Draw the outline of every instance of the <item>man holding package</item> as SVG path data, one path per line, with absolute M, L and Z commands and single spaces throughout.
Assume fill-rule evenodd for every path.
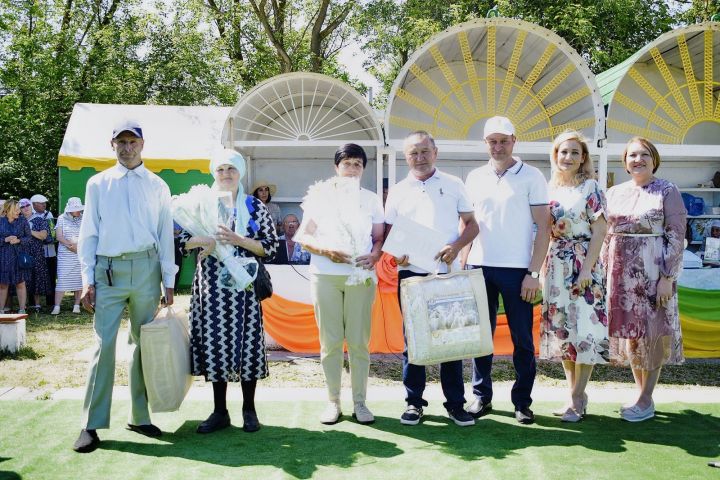
M 144 166 L 141 155 L 144 145 L 143 133 L 139 123 L 125 120 L 113 131 L 111 145 L 117 156 L 116 165 L 92 177 L 86 187 L 84 219 L 80 231 L 78 254 L 81 262 L 83 286 L 82 302 L 86 309 L 95 312 L 94 324 L 98 345 L 89 370 L 83 415 L 83 428 L 73 450 L 81 453 L 92 452 L 100 442 L 95 429 L 108 428 L 114 379 L 116 339 L 124 309 L 128 307 L 130 319 L 130 347 L 132 355 L 129 365 L 129 383 L 132 405 L 127 428 L 143 435 L 154 437 L 161 435 L 161 430 L 151 423 L 141 362 L 140 341 L 140 326 L 151 321 L 159 304 L 161 280 L 165 288 L 166 305 L 172 305 L 175 271 L 170 191 L 166 183 Z
M 474 208 L 480 232 L 473 242 L 465 263 L 471 268 L 483 268 L 493 333 L 501 294 L 514 347 L 513 360 L 516 373 L 516 379 L 511 395 L 517 421 L 522 424 L 534 423 L 534 414 L 529 408 L 532 402 L 531 393 L 536 373 L 535 353 L 532 334 L 533 318 L 533 301 L 540 288 L 539 272 L 548 250 L 550 234 L 550 213 L 546 179 L 538 169 L 522 162 L 511 154 L 516 140 L 514 127 L 508 118 L 495 116 L 487 120 L 484 129 L 484 137 L 490 157 L 488 163 L 470 172 L 465 184 Z M 473 378 L 473 391 L 476 398 L 467 410 L 477 419 L 491 411 L 492 390 L 491 373 L 493 354 L 474 359 Z M 533 240 L 533 224 L 537 225 L 537 231 Z
M 398 217 L 402 216 L 447 235 L 447 243 L 434 257 L 442 263 L 440 273 L 447 273 L 447 265 L 453 265 L 457 271 L 460 264 L 455 260 L 462 248 L 471 242 L 478 232 L 478 227 L 473 215 L 472 208 L 461 180 L 456 177 L 439 171 L 435 166 L 438 151 L 433 138 L 427 131 L 417 131 L 408 135 L 404 142 L 404 155 L 410 169 L 408 176 L 390 189 L 386 204 L 387 235 Z M 462 408 L 465 402 L 461 360 L 442 363 L 440 367 L 441 385 L 446 398 L 445 407 L 451 420 L 460 426 L 474 425 L 474 419 Z M 422 398 L 426 382 L 425 367 L 408 363 L 407 341 L 403 354 L 403 382 L 406 389 L 406 409 L 401 418 L 401 423 L 407 425 L 418 424 L 428 403 Z M 395 259 L 399 266 L 398 281 L 415 276 L 425 276 L 430 273 L 411 265 L 412 259 L 405 255 Z

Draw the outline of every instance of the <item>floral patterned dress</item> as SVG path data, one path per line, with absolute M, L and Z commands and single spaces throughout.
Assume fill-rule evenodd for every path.
M 604 269 L 600 261 L 596 262 L 592 271 L 592 284 L 582 291 L 575 285 L 587 253 L 592 235 L 591 223 L 605 213 L 605 198 L 595 180 L 587 180 L 578 186 L 550 186 L 549 193 L 552 221 L 551 240 L 545 264 L 541 332 L 540 357 L 544 359 L 573 362 L 592 365 L 609 361 L 608 319 L 606 314 Z
M 631 181 L 608 189 L 608 232 L 603 249 L 602 255 L 608 271 L 608 300 L 609 330 L 611 338 L 611 360 L 637 369 L 654 370 L 665 364 L 680 364 L 683 360 L 682 340 L 679 320 L 676 282 L 673 282 L 673 295 L 665 308 L 656 304 L 657 285 L 661 275 L 677 279 L 681 271 L 686 222 L 686 213 L 681 196 L 676 186 L 666 180 L 656 179 L 642 188 Z
M 31 279 L 28 283 L 28 298 L 32 298 L 35 295 L 46 295 L 52 292 L 51 287 L 48 268 L 44 252 L 44 241 L 31 236 L 29 241 L 25 248 L 27 253 L 31 255 L 34 259 Z M 34 216 L 29 221 L 32 231 L 49 231 L 48 221 L 39 216 Z

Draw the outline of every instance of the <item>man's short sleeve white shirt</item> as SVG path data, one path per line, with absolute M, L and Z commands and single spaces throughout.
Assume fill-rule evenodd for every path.
M 527 164 L 516 158 L 516 164 L 499 176 L 489 163 L 472 171 L 467 177 L 465 185 L 473 206 L 480 233 L 473 241 L 467 263 L 473 265 L 515 268 L 528 268 L 531 260 L 534 229 L 531 207 L 545 205 L 549 203 L 546 179 L 540 170 Z
M 425 181 L 418 180 L 412 173 L 389 190 L 385 208 L 385 223 L 392 225 L 396 218 L 400 215 L 445 234 L 447 239 L 446 243 L 453 243 L 459 236 L 459 213 L 468 213 L 474 211 L 471 204 L 462 181 L 458 178 L 440 171 L 436 169 L 433 175 Z M 399 267 L 400 270 L 409 270 L 419 273 L 428 273 L 411 265 L 410 267 Z M 459 264 L 454 267 L 459 269 Z

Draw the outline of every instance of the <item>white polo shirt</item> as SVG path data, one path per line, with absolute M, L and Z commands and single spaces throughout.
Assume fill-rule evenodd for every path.
M 466 180 L 465 185 L 473 206 L 479 227 L 479 234 L 472 243 L 467 263 L 473 265 L 515 268 L 528 268 L 531 259 L 534 228 L 534 223 L 530 207 L 549 204 L 547 181 L 539 169 L 524 163 L 515 156 L 516 163 L 501 175 L 497 175 L 490 163 L 471 171 Z
M 446 243 L 453 243 L 459 236 L 459 213 L 472 213 L 473 209 L 462 181 L 457 177 L 441 172 L 436 168 L 432 176 L 424 181 L 420 181 L 410 172 L 406 178 L 390 188 L 386 202 L 385 211 L 385 223 L 392 225 L 399 214 L 409 218 L 416 222 L 445 234 L 447 238 Z M 417 273 L 429 273 L 413 265 L 406 267 L 399 267 L 399 270 L 410 270 Z M 453 265 L 453 269 L 459 269 L 459 263 L 457 259 Z M 444 262 L 441 266 L 441 273 L 445 273 L 446 268 Z

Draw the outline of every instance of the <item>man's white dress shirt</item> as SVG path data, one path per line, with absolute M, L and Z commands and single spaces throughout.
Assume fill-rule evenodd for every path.
M 145 168 L 143 163 L 131 171 L 118 163 L 109 169 L 94 175 L 88 182 L 86 188 L 84 216 L 80 231 L 78 253 L 82 268 L 81 272 L 83 285 L 95 285 L 94 271 L 97 255 L 113 257 L 128 253 L 140 252 L 154 248 L 158 250 L 164 287 L 170 288 L 174 287 L 174 278 L 177 267 L 174 262 L 173 231 L 170 190 L 166 183 L 159 177 Z

